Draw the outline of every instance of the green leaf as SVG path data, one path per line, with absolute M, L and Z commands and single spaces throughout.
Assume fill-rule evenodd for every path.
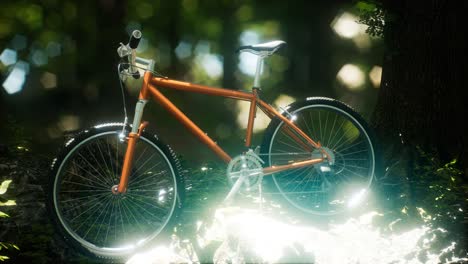
M 0 255 L 0 261 L 4 261 L 8 259 L 10 258 L 8 256 L 4 256 Z
M 4 192 L 5 194 L 7 190 L 9 185 L 12 181 L 13 180 L 5 180 L 5 182 L 4 180 L 0 186 L 0 195 L 4 194 Z
M 0 206 L 12 206 L 16 205 L 16 204 L 15 200 L 7 200 L 7 201 L 3 203 L 4 202 L 0 202 Z
M 357 8 L 362 10 L 365 11 L 372 11 L 376 8 L 375 4 L 367 2 L 368 1 L 359 1 L 356 5 Z
M 0 212 L 0 218 L 5 217 L 9 217 L 9 215 L 1 211 Z
M 19 250 L 19 247 L 16 245 L 11 243 L 1 242 L 0 243 L 0 251 L 3 248 L 7 249 L 12 248 Z

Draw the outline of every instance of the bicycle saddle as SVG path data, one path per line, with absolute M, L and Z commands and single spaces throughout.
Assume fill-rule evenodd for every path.
M 286 45 L 286 42 L 285 42 L 281 40 L 276 40 L 270 42 L 253 45 L 248 45 L 239 47 L 236 51 L 237 52 L 248 52 L 257 55 L 262 55 L 267 56 L 271 55 L 275 52 L 282 47 Z

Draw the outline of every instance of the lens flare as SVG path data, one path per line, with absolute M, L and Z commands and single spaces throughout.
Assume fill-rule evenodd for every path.
M 417 226 L 403 232 L 393 231 L 393 226 L 402 222 L 401 219 L 392 222 L 386 227 L 377 227 L 375 217 L 383 219 L 384 215 L 375 211 L 368 212 L 358 217 L 352 217 L 342 223 L 330 224 L 327 227 L 301 224 L 297 220 L 271 213 L 271 210 L 261 211 L 236 207 L 227 207 L 216 210 L 212 223 L 207 229 L 200 228 L 202 222 L 197 220 L 197 240 L 200 246 L 205 247 L 215 241 L 221 242 L 220 246 L 215 250 L 212 259 L 199 259 L 190 242 L 186 240 L 180 241 L 177 236 L 173 235 L 171 244 L 166 247 L 159 246 L 145 253 L 139 253 L 130 258 L 127 263 L 199 263 L 212 262 L 217 264 L 226 263 L 294 263 L 336 264 L 357 263 L 363 264 L 386 263 L 450 263 L 467 259 L 454 256 L 455 245 L 454 241 L 440 250 L 432 249 L 433 244 L 441 243 L 436 239 L 448 231 L 440 228 L 433 229 L 425 225 Z M 361 196 L 366 190 L 362 190 L 356 194 Z M 446 259 L 447 253 L 452 255 L 451 259 Z

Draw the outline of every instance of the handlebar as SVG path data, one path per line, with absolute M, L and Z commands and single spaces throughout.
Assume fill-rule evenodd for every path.
M 122 42 L 117 50 L 117 52 L 122 59 L 127 63 L 123 65 L 125 66 L 122 68 L 134 77 L 133 78 L 137 79 L 141 77 L 139 72 L 137 68 L 133 67 L 135 64 L 137 58 L 136 55 L 136 50 L 140 42 L 142 35 L 141 31 L 137 30 L 134 30 L 131 35 L 129 41 L 127 45 L 124 45 Z

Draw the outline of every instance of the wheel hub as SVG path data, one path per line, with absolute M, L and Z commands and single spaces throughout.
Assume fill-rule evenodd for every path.
M 332 150 L 327 147 L 323 147 L 320 149 L 315 149 L 312 153 L 312 159 L 323 158 L 325 156 L 322 151 L 325 151 L 328 155 L 327 157 L 326 155 L 327 161 L 325 162 L 319 163 L 314 165 L 315 169 L 316 169 L 320 172 L 328 172 L 332 170 L 332 168 L 335 164 L 335 154 Z

